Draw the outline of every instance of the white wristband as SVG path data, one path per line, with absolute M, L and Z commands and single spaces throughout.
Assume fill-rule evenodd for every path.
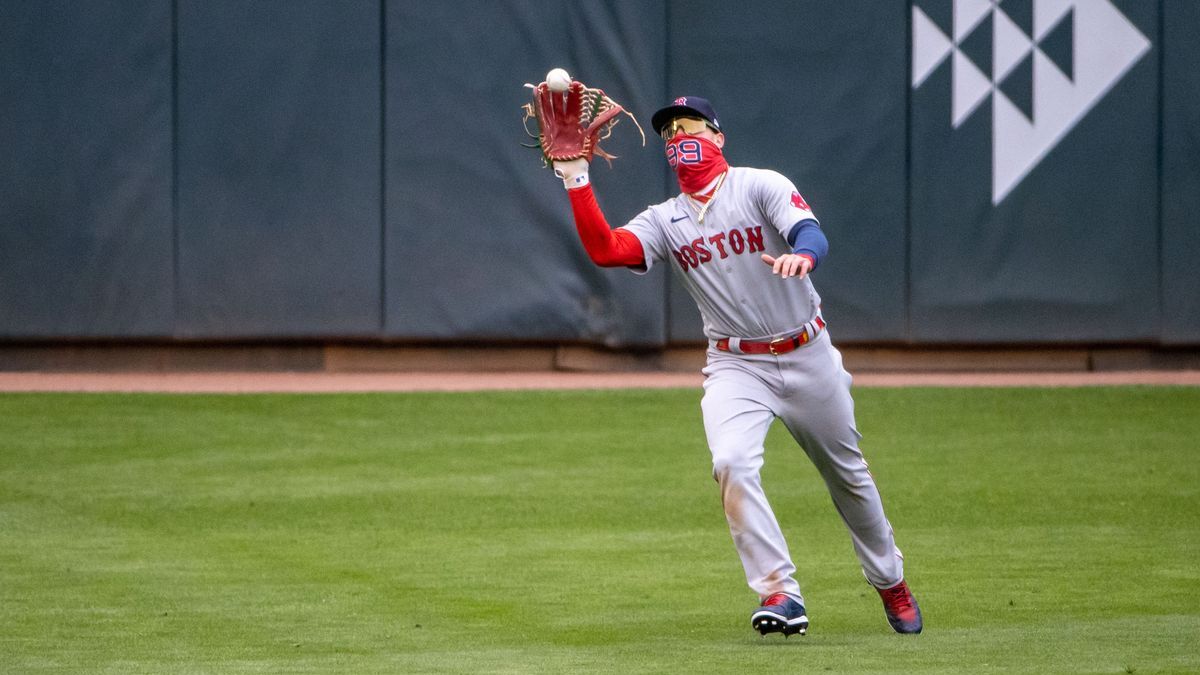
M 582 187 L 588 185 L 590 181 L 588 172 L 584 172 L 570 177 L 563 177 L 563 183 L 565 188 L 569 190 L 570 189 Z
M 583 159 L 578 159 L 569 161 L 554 162 L 553 166 L 555 175 L 562 179 L 565 188 L 570 189 L 582 187 L 589 184 L 588 165 L 587 161 Z

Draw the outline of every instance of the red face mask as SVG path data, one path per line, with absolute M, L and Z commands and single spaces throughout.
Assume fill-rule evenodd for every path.
M 683 134 L 678 134 L 666 144 L 666 155 L 668 163 L 676 172 L 680 187 L 684 193 L 693 194 L 705 188 L 717 178 L 720 174 L 728 169 L 728 165 L 719 147 L 707 138 Z

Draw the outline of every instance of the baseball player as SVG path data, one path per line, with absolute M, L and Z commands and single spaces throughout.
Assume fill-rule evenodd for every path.
M 728 525 L 749 585 L 761 602 L 751 615 L 751 626 L 762 633 L 806 634 L 809 622 L 789 549 L 759 480 L 768 428 L 778 417 L 819 471 L 846 526 L 866 578 L 878 590 L 891 628 L 900 633 L 920 633 L 923 624 L 919 608 L 904 579 L 903 562 L 872 476 L 858 446 L 849 375 L 843 368 L 841 355 L 832 343 L 810 275 L 827 256 L 828 242 L 811 208 L 787 177 L 770 170 L 728 166 L 723 154 L 726 138 L 712 105 L 702 97 L 681 97 L 652 115 L 652 127 L 665 141 L 666 159 L 677 175 L 681 194 L 644 210 L 622 227 L 610 229 L 589 183 L 587 158 L 552 162 L 567 189 L 579 237 L 594 264 L 605 267 L 623 266 L 643 275 L 658 263 L 670 265 L 697 303 L 709 343 L 702 404 L 705 431 Z

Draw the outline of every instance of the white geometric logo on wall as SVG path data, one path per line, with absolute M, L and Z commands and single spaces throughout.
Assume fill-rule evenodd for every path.
M 950 121 L 955 130 L 967 121 L 990 96 L 993 119 L 992 158 L 992 204 L 999 204 L 1150 49 L 1151 43 L 1109 0 L 951 0 L 948 32 L 915 3 L 912 9 L 912 88 L 917 90 L 937 67 L 950 58 L 952 90 Z

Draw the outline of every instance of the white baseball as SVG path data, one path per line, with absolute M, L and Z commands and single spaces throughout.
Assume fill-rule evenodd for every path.
M 556 92 L 565 92 L 571 83 L 571 78 L 568 72 L 562 68 L 554 68 L 547 73 L 545 80 L 550 90 Z

